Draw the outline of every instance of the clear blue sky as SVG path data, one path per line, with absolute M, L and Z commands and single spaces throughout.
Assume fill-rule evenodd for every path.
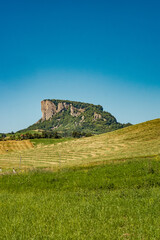
M 130 122 L 134 124 L 160 117 L 160 16 L 159 12 L 160 6 L 160 1 L 156 0 L 137 0 L 131 1 L 125 0 L 115 0 L 111 1 L 105 0 L 31 0 L 6 0 L 0 2 L 0 116 L 0 132 L 4 132 L 15 131 L 29 126 L 41 118 L 40 101 L 46 98 L 52 98 L 74 100 L 103 105 L 105 111 L 111 112 L 116 117 L 118 121 L 123 123 Z

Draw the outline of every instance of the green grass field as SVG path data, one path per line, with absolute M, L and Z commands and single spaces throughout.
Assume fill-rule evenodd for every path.
M 0 165 L 3 171 L 0 175 L 0 239 L 9 240 L 51 239 L 62 240 L 111 240 L 123 239 L 144 240 L 160 240 L 160 234 L 159 228 L 160 216 L 160 119 L 147 122 L 122 129 L 114 132 L 86 138 L 72 140 L 73 139 L 49 140 L 33 140 L 27 149 L 23 149 L 25 144 L 22 140 L 20 147 L 19 142 L 15 143 L 15 150 L 10 143 L 7 152 L 0 153 Z M 17 174 L 12 174 L 12 167 L 16 167 Z M 19 157 L 22 156 L 22 165 L 19 167 Z M 2 149 L 6 148 L 5 144 Z
M 26 240 L 33 239 L 39 240 L 40 239 L 73 239 L 77 240 L 96 239 L 100 240 L 119 239 L 146 239 L 144 240 L 160 239 L 159 223 L 160 219 L 160 159 L 150 158 L 146 159 L 140 159 L 123 163 L 111 164 L 82 168 L 70 168 L 55 172 L 34 171 L 18 175 L 5 175 L 0 177 L 0 239 L 22 239 Z

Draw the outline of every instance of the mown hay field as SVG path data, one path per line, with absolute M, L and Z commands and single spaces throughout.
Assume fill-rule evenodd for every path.
M 104 134 L 94 136 L 86 138 L 64 141 L 46 145 L 42 143 L 40 144 L 36 144 L 34 148 L 32 143 L 27 142 L 28 146 L 26 149 L 20 148 L 16 151 L 7 152 L 4 154 L 0 154 L 0 167 L 5 168 L 19 167 L 20 160 L 21 158 L 21 167 L 24 168 L 46 167 L 51 168 L 62 168 L 68 166 L 93 164 L 120 160 L 123 161 L 134 158 L 151 156 L 155 156 L 160 154 L 160 119 L 154 120 L 132 126 L 112 132 Z M 23 141 L 17 142 L 17 146 L 23 145 Z
M 17 141 L 15 140 L 9 140 L 5 141 L 0 141 L 0 154 L 4 154 L 12 152 L 19 151 L 27 150 L 33 148 L 33 145 L 30 140 Z

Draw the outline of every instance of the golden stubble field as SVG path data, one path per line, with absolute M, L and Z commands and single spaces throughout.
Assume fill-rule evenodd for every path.
M 0 142 L 0 167 L 5 168 L 11 168 L 13 167 L 18 168 L 20 164 L 20 158 L 21 160 L 21 167 L 24 168 L 47 167 L 52 168 L 59 168 L 68 166 L 79 165 L 85 165 L 93 163 L 108 162 L 112 161 L 123 160 L 141 157 L 154 156 L 159 156 L 160 152 L 160 119 L 156 119 L 154 120 L 132 126 L 112 132 L 104 134 L 93 136 L 93 137 L 77 139 L 55 144 L 47 145 L 40 144 L 34 147 L 29 140 L 23 141 L 12 141 Z
M 12 152 L 24 150 L 33 148 L 33 144 L 29 141 L 31 140 L 15 141 L 17 140 L 10 140 L 6 141 L 0 141 L 0 154 L 4 154 Z

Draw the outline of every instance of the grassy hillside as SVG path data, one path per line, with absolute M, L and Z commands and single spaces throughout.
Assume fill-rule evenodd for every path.
M 160 154 L 160 119 L 154 120 L 132 126 L 112 132 L 104 134 L 93 136 L 88 138 L 84 138 L 62 142 L 58 142 L 54 144 L 45 145 L 43 144 L 37 144 L 34 148 L 26 150 L 19 152 L 13 152 L 0 155 L 0 164 L 3 168 L 7 168 L 18 167 L 20 155 L 22 159 L 22 167 L 25 168 L 40 167 L 59 168 L 67 166 L 81 165 L 94 164 L 98 164 L 104 162 L 108 162 L 115 161 L 119 160 L 124 161 L 127 159 L 142 157 L 155 156 Z
M 64 142 L 69 141 L 74 139 L 72 138 L 67 138 L 53 139 L 47 139 L 41 138 L 43 139 L 30 139 L 31 143 L 35 146 L 37 146 L 41 145 L 42 146 L 47 145 L 51 145 Z
M 156 240 L 160 239 L 160 233 L 159 228 L 160 216 L 159 212 L 160 206 L 160 193 L 159 189 L 160 185 L 160 161 L 149 158 L 145 159 L 140 158 L 139 160 L 129 161 L 124 163 L 110 164 L 88 168 L 73 169 L 56 172 L 30 172 L 25 174 L 0 176 L 0 239 L 6 240 L 9 239 L 37 240 L 44 239 L 52 240 L 53 239 L 60 240 L 64 239 L 83 240 L 115 240 L 119 239 L 142 240 Z

